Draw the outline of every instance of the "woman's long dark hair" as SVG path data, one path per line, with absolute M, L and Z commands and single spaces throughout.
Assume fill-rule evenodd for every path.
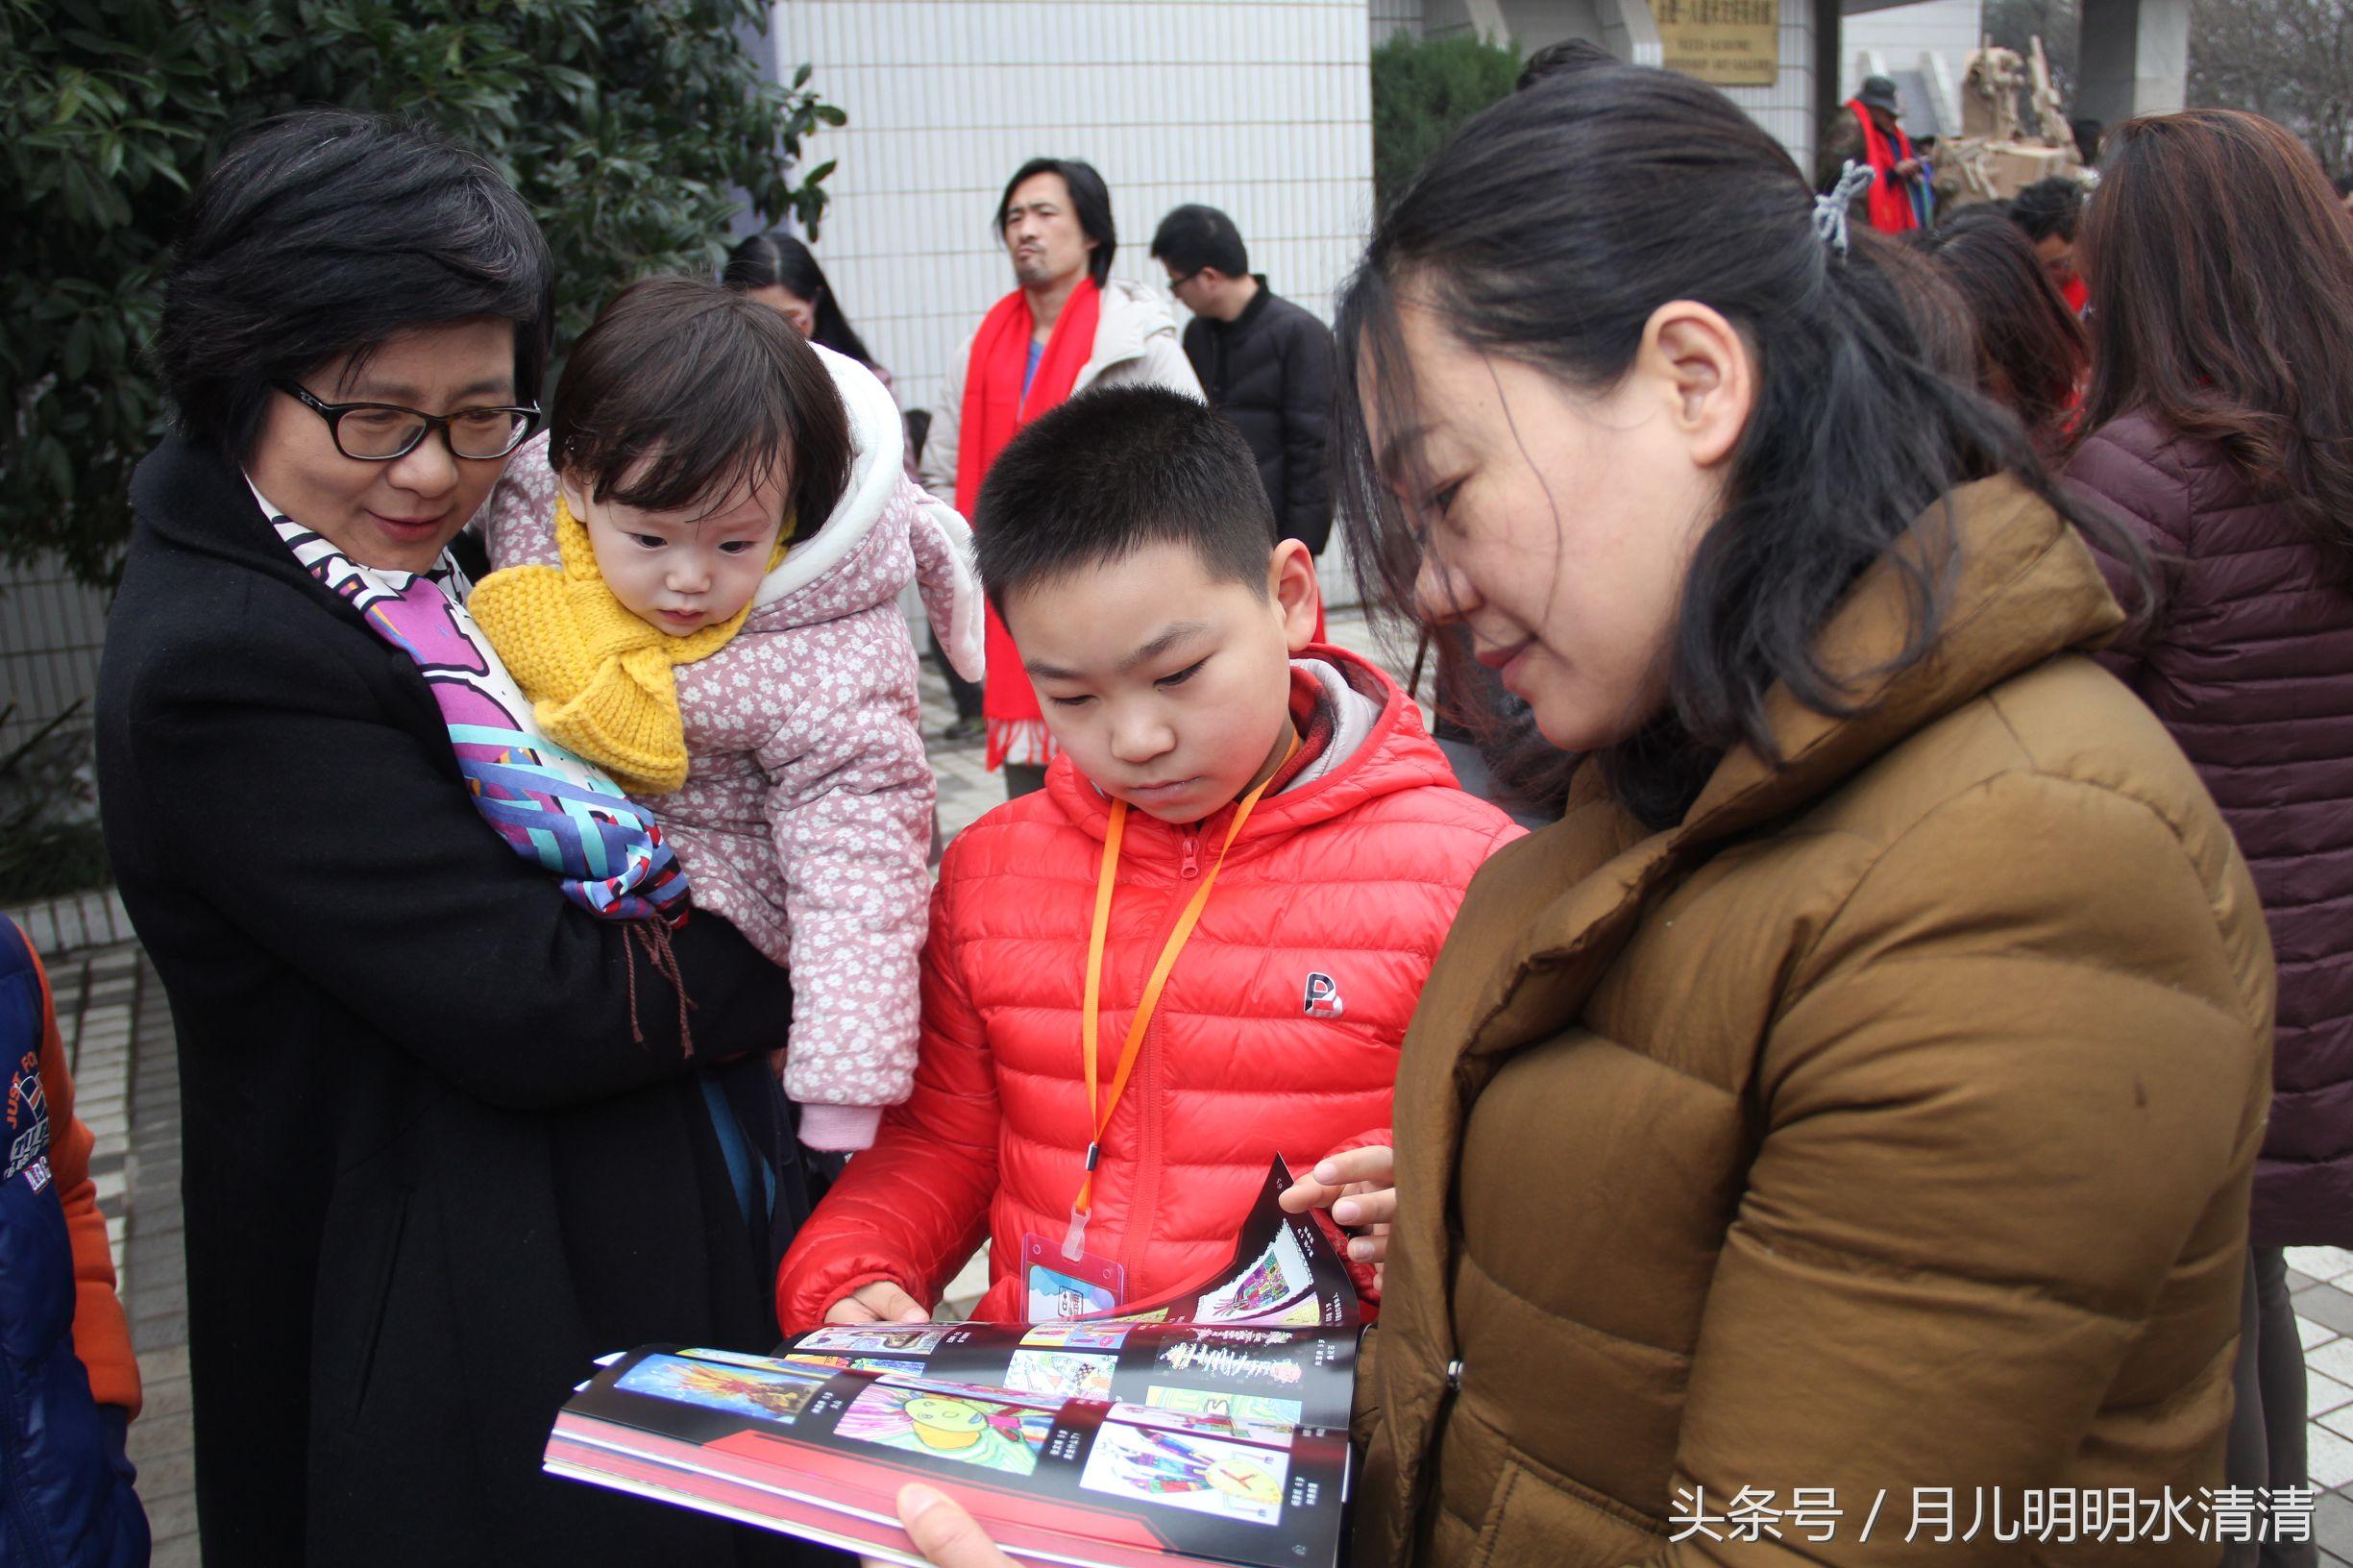
M 1374 453 L 1356 388 L 1376 387 L 1381 429 L 1394 433 L 1415 426 L 1413 376 L 1400 338 L 1400 301 L 1409 293 L 1466 347 L 1536 366 L 1577 389 L 1609 388 L 1628 369 L 1654 309 L 1679 298 L 1708 304 L 1738 328 L 1756 357 L 1756 402 L 1730 462 L 1724 512 L 1703 537 L 1689 570 L 1669 671 L 1670 710 L 1599 756 L 1619 801 L 1654 826 L 1679 821 L 1725 750 L 1743 744 L 1777 761 L 1765 698 L 1777 683 L 1820 712 L 1848 714 L 1854 703 L 1814 649 L 1818 630 L 1864 569 L 1886 556 L 1903 576 L 1912 625 L 1896 669 L 1917 661 L 1936 639 L 1954 561 L 1950 548 L 1890 552 L 1890 546 L 1957 484 L 2007 469 L 2073 521 L 2015 418 L 1926 364 L 1900 294 L 1866 244 L 1840 255 L 1814 230 L 1814 191 L 1784 151 L 1721 92 L 1670 71 L 1597 64 L 1500 102 L 1460 128 L 1383 215 L 1339 308 L 1341 502 L 1369 602 L 1408 611 L 1421 546 Z M 1431 478 L 1403 474 L 1409 490 Z
M 2093 380 L 2084 429 L 2093 430 L 2128 412 L 2145 411 L 2181 434 L 2214 441 L 2258 495 L 2293 506 L 2347 580 L 2353 580 L 2353 226 L 2310 150 L 2281 127 L 2253 113 L 2194 110 L 2131 120 L 2108 132 L 2103 177 L 2080 230 L 2079 257 L 2096 308 Z
M 746 292 L 769 286 L 780 286 L 812 306 L 815 319 L 810 340 L 870 367 L 877 363 L 858 333 L 851 328 L 823 271 L 806 245 L 794 236 L 771 232 L 747 237 L 732 250 L 719 281 L 728 288 Z
M 1983 207 L 1960 212 L 1934 230 L 1920 232 L 1912 240 L 1944 270 L 1965 301 L 1974 325 L 1974 376 L 1978 388 L 2015 413 L 2043 453 L 2053 455 L 2065 447 L 2089 354 L 2085 331 L 2020 226 L 1995 208 Z

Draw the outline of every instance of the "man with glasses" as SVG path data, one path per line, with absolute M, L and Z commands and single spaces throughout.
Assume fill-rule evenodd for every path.
M 1078 159 L 1040 158 L 1025 163 L 1006 185 L 993 224 L 1014 269 L 1017 287 L 996 303 L 952 366 L 931 422 L 919 471 L 925 486 L 969 520 L 988 467 L 1019 428 L 1070 397 L 1094 385 L 1157 384 L 1201 398 L 1199 383 L 1179 344 L 1173 318 L 1159 295 L 1140 283 L 1109 277 L 1116 244 L 1109 189 L 1092 165 Z M 1009 799 L 1040 788 L 1054 748 L 1014 644 L 992 609 L 989 617 L 986 686 L 987 768 L 1004 768 Z
M 1182 345 L 1213 405 L 1240 431 L 1253 452 L 1283 537 L 1299 540 L 1320 554 L 1332 525 L 1332 499 L 1325 459 L 1333 388 L 1334 349 L 1330 331 L 1308 310 L 1272 293 L 1262 276 L 1252 275 L 1244 243 L 1232 218 L 1215 208 L 1190 204 L 1170 211 L 1159 226 L 1150 252 L 1166 268 L 1170 292 L 1196 318 L 1184 329 Z

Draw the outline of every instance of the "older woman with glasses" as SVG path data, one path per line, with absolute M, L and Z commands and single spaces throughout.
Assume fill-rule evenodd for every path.
M 657 1338 L 762 1350 L 772 1342 L 771 1240 L 805 1210 L 790 1131 L 760 1053 L 790 1012 L 786 978 L 721 919 L 686 917 L 686 886 L 656 827 L 598 773 L 545 741 L 462 607 L 468 575 L 451 548 L 534 424 L 551 316 L 550 255 L 526 207 L 481 159 L 420 131 L 349 113 L 306 113 L 266 124 L 230 154 L 198 192 L 171 272 L 158 350 L 181 429 L 141 465 L 133 490 L 137 525 L 102 669 L 99 747 L 105 827 L 124 898 L 171 999 L 182 1066 L 188 1304 L 200 1531 L 209 1556 L 245 1564 L 736 1562 L 789 1550 L 721 1524 L 543 1478 L 538 1458 L 553 1411 L 598 1354 Z

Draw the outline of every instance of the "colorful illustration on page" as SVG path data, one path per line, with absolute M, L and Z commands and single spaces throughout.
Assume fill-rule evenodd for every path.
M 672 1399 L 764 1420 L 791 1423 L 824 1383 L 748 1366 L 720 1364 L 666 1355 L 652 1355 L 640 1361 L 617 1381 L 614 1386 L 625 1391 Z
M 1109 1354 L 1023 1349 L 1013 1353 L 1006 1373 L 1005 1385 L 1012 1390 L 1062 1399 L 1110 1399 L 1117 1358 Z
M 1261 1257 L 1229 1286 L 1203 1298 L 1197 1317 L 1199 1321 L 1227 1322 L 1249 1319 L 1270 1311 L 1313 1288 L 1313 1279 L 1306 1258 L 1288 1226 L 1278 1229 Z
M 1069 1321 L 1055 1321 L 1034 1325 L 1024 1335 L 1021 1342 L 1024 1347 L 1061 1348 L 1084 1350 L 1117 1350 L 1125 1341 L 1132 1326 L 1122 1323 Z
M 799 1336 L 793 1349 L 797 1352 L 824 1352 L 874 1356 L 927 1356 L 942 1340 L 950 1325 L 893 1325 L 828 1326 Z
M 1023 1476 L 1033 1475 L 1052 1424 L 1051 1411 L 878 1383 L 861 1392 L 834 1426 L 841 1436 Z
M 1287 1437 L 1302 1422 L 1304 1407 L 1300 1401 L 1252 1394 L 1243 1394 L 1155 1384 L 1147 1388 L 1145 1403 L 1150 1408 L 1218 1419 L 1241 1430 Z
M 903 1360 L 887 1358 L 795 1352 L 784 1358 L 788 1362 L 814 1368 L 851 1369 L 883 1373 L 919 1375 L 925 1368 L 925 1362 L 919 1360 Z
M 1115 1420 L 1102 1424 L 1088 1458 L 1080 1485 L 1089 1490 L 1270 1527 L 1279 1521 L 1288 1462 L 1287 1455 L 1205 1435 L 1127 1425 Z

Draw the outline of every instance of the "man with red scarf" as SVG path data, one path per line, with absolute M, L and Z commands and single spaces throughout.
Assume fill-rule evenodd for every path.
M 993 458 L 1023 425 L 1092 385 L 1154 384 L 1203 397 L 1165 302 L 1140 283 L 1109 278 L 1116 241 L 1108 190 L 1098 172 L 1083 160 L 1041 158 L 1026 162 L 1007 184 L 995 224 L 1018 285 L 993 306 L 947 376 L 919 464 L 924 485 L 968 517 Z M 1036 696 L 1010 637 L 990 610 L 984 709 L 988 769 L 1004 768 L 1008 798 L 1039 789 L 1053 750 Z
M 1897 88 L 1891 78 L 1876 75 L 1864 78 L 1855 96 L 1845 103 L 1825 132 L 1821 161 L 1821 189 L 1834 184 L 1848 160 L 1871 167 L 1875 177 L 1863 214 L 1873 228 L 1892 234 L 1924 227 L 1926 167 L 1901 127 Z

